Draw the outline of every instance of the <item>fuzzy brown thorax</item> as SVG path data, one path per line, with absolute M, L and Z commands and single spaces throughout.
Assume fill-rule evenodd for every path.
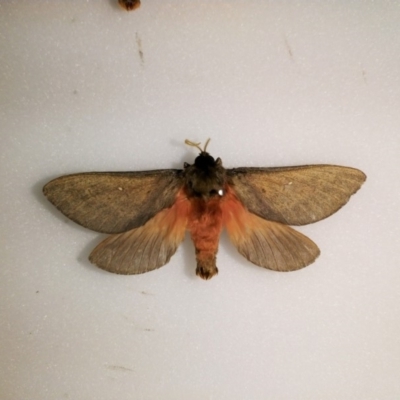
M 226 171 L 222 165 L 222 162 L 220 158 L 215 159 L 208 153 L 203 150 L 195 160 L 194 164 L 190 165 L 185 162 L 184 169 L 184 177 L 189 197 L 200 197 L 206 200 L 216 196 L 222 197 L 224 193 L 224 187 L 226 183 Z

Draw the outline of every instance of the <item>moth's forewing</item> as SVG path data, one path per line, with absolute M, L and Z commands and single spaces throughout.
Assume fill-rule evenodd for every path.
M 183 192 L 179 191 L 175 202 L 170 208 L 162 210 L 146 223 L 145 225 L 127 232 L 110 236 L 99 244 L 92 252 L 89 258 L 91 262 L 103 269 L 112 272 L 120 274 L 141 274 L 158 268 L 166 264 L 176 251 L 178 246 L 184 238 L 187 223 L 190 204 Z
M 367 177 L 362 171 L 353 168 L 330 165 L 311 165 L 307 166 L 276 168 L 238 168 L 227 170 L 228 179 L 240 201 L 246 206 L 249 211 L 265 219 L 291 225 L 304 225 L 323 219 L 338 211 L 360 187 Z
M 135 10 L 133 9 L 139 8 L 140 4 L 140 0 L 118 0 L 119 3 L 121 7 L 128 11 Z
M 143 225 L 160 211 L 171 206 L 175 201 L 177 193 L 184 184 L 181 170 L 157 170 L 155 171 L 94 173 L 86 173 L 63 176 L 48 183 L 43 189 L 45 196 L 66 216 L 81 225 L 95 231 L 105 233 L 121 233 Z
M 292 271 L 305 267 L 314 261 L 320 253 L 316 244 L 304 235 L 285 225 L 277 222 L 268 221 L 248 211 L 237 198 L 232 188 L 228 187 L 225 197 L 222 204 L 224 224 L 232 242 L 241 254 L 254 264 L 266 268 L 277 271 Z

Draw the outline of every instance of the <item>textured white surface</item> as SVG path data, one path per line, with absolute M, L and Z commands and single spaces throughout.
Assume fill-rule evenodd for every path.
M 400 7 L 398 2 L 308 2 L 189 0 L 143 0 L 141 9 L 128 14 L 111 0 L 20 0 L 0 2 L 0 145 L 1 149 L 0 394 L 1 400 L 30 399 L 168 399 L 399 399 L 400 385 L 399 155 L 400 151 Z M 41 188 L 50 179 L 66 173 L 100 170 L 134 170 L 181 167 L 184 161 L 192 162 L 195 152 L 182 144 L 185 138 L 202 141 L 211 136 L 210 153 L 223 159 L 225 166 L 275 166 L 320 163 L 331 163 L 359 167 L 369 176 L 365 185 L 339 213 L 324 221 L 300 229 L 320 246 L 322 254 L 314 265 L 295 273 L 281 274 L 257 268 L 241 258 L 223 235 L 218 260 L 220 275 L 206 283 L 194 276 L 195 263 L 193 246 L 187 239 L 168 265 L 150 274 L 126 277 L 110 274 L 93 267 L 86 258 L 101 236 L 69 222 L 42 197 Z

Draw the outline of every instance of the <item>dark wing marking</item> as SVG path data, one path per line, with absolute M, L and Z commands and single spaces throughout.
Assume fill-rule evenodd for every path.
M 164 208 L 170 207 L 173 203 L 179 190 L 183 185 L 182 170 L 156 170 L 152 171 L 133 172 L 83 173 L 64 176 L 53 180 L 43 187 L 43 191 L 48 200 L 56 206 L 63 214 L 79 224 L 94 231 L 105 233 L 118 233 L 127 231 L 142 225 Z
M 236 168 L 227 170 L 228 178 L 237 196 L 250 211 L 268 220 L 279 222 L 290 225 L 302 225 L 318 221 L 331 215 L 347 203 L 351 195 L 355 193 L 366 179 L 365 174 L 361 171 L 353 168 L 330 165 L 311 165 L 306 166 L 275 168 Z

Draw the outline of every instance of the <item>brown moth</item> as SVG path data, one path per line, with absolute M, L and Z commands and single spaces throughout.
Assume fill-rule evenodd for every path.
M 120 6 L 124 8 L 125 10 L 130 11 L 140 7 L 140 0 L 118 0 Z
M 103 172 L 83 173 L 63 176 L 49 182 L 43 189 L 45 196 L 65 215 L 82 226 L 98 232 L 112 234 L 98 245 L 89 256 L 90 261 L 105 270 L 120 274 L 139 274 L 156 269 L 166 264 L 184 239 L 185 231 L 189 231 L 195 246 L 197 263 L 196 275 L 208 280 L 218 273 L 216 258 L 220 233 L 225 227 L 231 240 L 241 254 L 256 265 L 276 271 L 292 271 L 305 267 L 314 261 L 320 253 L 316 244 L 307 237 L 288 226 L 309 224 L 325 218 L 339 210 L 360 187 L 366 178 L 365 173 L 353 168 L 331 165 L 311 165 L 275 168 L 241 168 L 225 169 L 220 158 L 215 159 L 206 151 L 209 139 L 202 150 L 199 144 L 186 140 L 186 144 L 196 147 L 200 152 L 192 165 L 185 163 L 183 170 L 173 169 L 133 172 Z

